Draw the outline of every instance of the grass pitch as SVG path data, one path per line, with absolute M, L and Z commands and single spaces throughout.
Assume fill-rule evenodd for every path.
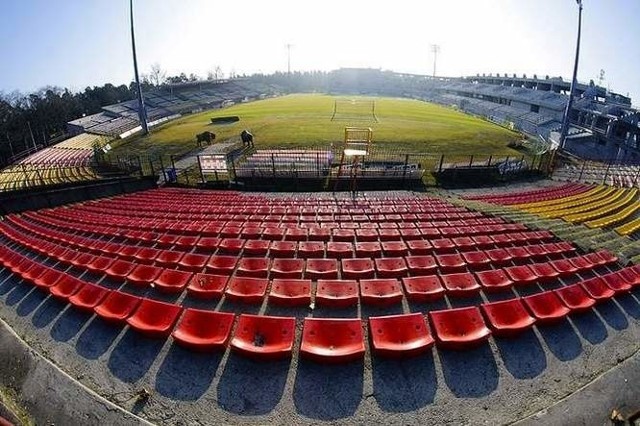
M 133 138 L 115 148 L 114 154 L 142 154 L 156 150 L 171 154 L 180 154 L 195 148 L 195 134 L 208 130 L 215 133 L 217 142 L 237 138 L 243 129 L 249 129 L 254 135 L 257 148 L 300 148 L 327 147 L 342 141 L 345 126 L 364 126 L 373 128 L 374 145 L 410 153 L 424 153 L 454 155 L 483 155 L 518 156 L 523 154 L 507 147 L 509 142 L 519 139 L 520 135 L 491 123 L 445 107 L 415 100 L 398 98 L 357 97 L 353 99 L 375 99 L 375 110 L 378 122 L 372 120 L 364 113 L 362 120 L 354 119 L 331 121 L 336 96 L 314 94 L 295 94 L 236 105 L 222 109 L 210 110 L 174 121 L 153 130 L 148 136 Z M 213 125 L 210 121 L 211 117 L 231 116 L 240 116 L 240 122 L 224 125 Z M 338 99 L 350 99 L 347 95 Z

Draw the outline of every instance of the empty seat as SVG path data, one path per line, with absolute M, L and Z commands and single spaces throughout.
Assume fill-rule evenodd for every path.
M 328 228 L 311 228 L 308 232 L 308 239 L 311 241 L 322 241 L 326 242 L 330 241 L 331 237 L 331 230 Z
M 234 313 L 219 312 L 187 308 L 184 312 L 182 318 L 172 334 L 173 339 L 179 344 L 188 348 L 199 351 L 224 350 L 229 339 L 235 317 Z
M 282 240 L 284 236 L 285 230 L 284 228 L 270 227 L 266 227 L 268 228 L 265 228 L 262 235 L 263 239 L 274 241 L 278 241 Z
M 177 247 L 181 249 L 190 249 L 196 246 L 198 241 L 200 237 L 199 236 L 185 235 L 180 235 L 174 242 L 175 247 Z
M 201 273 L 197 273 L 189 276 L 186 283 L 183 285 L 184 278 L 181 278 L 181 286 L 187 285 L 187 293 L 191 296 L 201 299 L 221 298 L 228 280 L 228 276 Z
M 56 269 L 50 268 L 38 277 L 33 280 L 33 284 L 39 287 L 44 288 L 48 288 L 56 285 L 59 280 L 63 277 L 63 273 Z
M 441 272 L 445 273 L 454 272 L 460 272 L 465 270 L 466 263 L 462 257 L 458 254 L 437 254 L 435 257 L 438 264 Z
M 101 286 L 88 283 L 85 283 L 80 290 L 70 297 L 68 299 L 73 306 L 80 310 L 93 312 L 94 308 L 102 302 L 109 294 L 111 291 Z
M 94 308 L 94 312 L 100 317 L 110 322 L 121 323 L 125 321 L 135 310 L 142 300 L 141 298 L 122 292 L 116 290 L 109 293 L 103 301 Z
M 402 280 L 408 300 L 420 303 L 432 301 L 442 298 L 444 295 L 445 291 L 438 276 L 434 275 L 426 276 L 408 277 L 402 278 Z
M 34 262 L 34 264 L 24 272 L 21 275 L 22 279 L 32 283 L 38 278 L 50 270 L 50 268 L 38 262 Z
M 311 280 L 301 279 L 273 279 L 269 296 L 269 301 L 272 303 L 284 306 L 309 306 L 311 299 Z
M 390 241 L 401 240 L 401 236 L 399 230 L 397 229 L 379 229 L 378 232 L 380 241 Z
M 271 266 L 271 276 L 275 278 L 302 278 L 304 267 L 305 262 L 301 259 L 282 259 L 278 258 L 273 260 Z
M 180 260 L 177 265 L 180 269 L 193 272 L 201 272 L 207 264 L 210 258 L 209 255 L 193 253 L 186 253 Z
M 306 277 L 313 279 L 338 279 L 338 264 L 337 260 L 333 259 L 308 259 L 306 262 L 306 268 L 305 273 Z
M 556 278 L 561 274 L 554 268 L 550 262 L 539 262 L 541 263 L 536 263 L 528 265 L 529 267 L 537 277 L 539 281 L 544 282 L 552 280 Z
M 235 269 L 238 262 L 240 258 L 233 256 L 229 256 L 215 255 L 210 257 L 206 265 L 207 271 L 214 274 L 227 275 L 231 275 Z
M 356 232 L 356 241 L 359 242 L 374 242 L 378 241 L 379 235 L 377 229 L 357 229 Z
M 230 300 L 253 304 L 257 304 L 261 303 L 266 293 L 268 284 L 268 280 L 264 278 L 259 278 L 241 277 L 237 276 L 230 279 L 224 295 Z
M 377 355 L 386 357 L 403 358 L 417 355 L 430 349 L 434 345 L 434 340 L 430 333 L 424 317 L 421 313 L 414 313 L 410 314 L 375 317 L 369 317 L 369 329 L 373 351 Z
M 481 307 L 492 333 L 497 336 L 512 336 L 530 328 L 535 322 L 535 318 L 532 317 L 526 309 L 522 301 L 518 298 L 483 304 Z
M 585 280 L 579 283 L 591 298 L 597 301 L 596 302 L 608 299 L 612 297 L 616 293 L 599 277 L 589 279 Z
M 321 363 L 335 363 L 348 362 L 363 359 L 365 351 L 361 319 L 305 318 L 300 349 L 301 356 Z
M 266 240 L 257 240 L 247 240 L 244 246 L 244 253 L 252 255 L 266 255 L 269 249 L 270 241 Z
M 90 271 L 96 273 L 100 273 L 104 272 L 114 263 L 116 259 L 111 257 L 105 256 L 96 256 L 90 263 L 86 264 L 86 268 Z
M 162 268 L 155 266 L 143 264 L 136 266 L 126 277 L 128 282 L 143 286 L 148 286 L 163 272 Z
M 481 313 L 478 307 L 464 307 L 460 308 L 435 311 L 429 312 L 429 317 L 436 340 L 438 346 L 450 349 L 463 349 L 476 346 L 488 339 L 491 334 L 490 329 L 486 326 Z
M 318 305 L 322 306 L 326 306 L 339 308 L 357 305 L 359 296 L 359 290 L 357 281 L 353 280 L 329 280 L 319 279 L 317 285 L 315 300 Z
M 605 275 L 601 276 L 601 278 L 604 282 L 609 287 L 617 294 L 628 292 L 632 287 L 630 283 L 628 282 L 621 276 L 616 272 L 612 272 L 614 273 L 609 273 Z
M 374 241 L 368 241 L 362 242 L 358 241 L 355 246 L 356 256 L 360 258 L 374 258 L 382 256 L 382 247 L 380 242 Z
M 583 287 L 578 284 L 567 286 L 555 290 L 561 301 L 573 312 L 580 312 L 588 310 L 597 302 L 587 294 Z
M 373 260 L 366 258 L 358 258 L 354 259 L 342 259 L 341 261 L 342 277 L 347 279 L 373 278 L 374 274 L 374 265 Z
M 134 313 L 126 320 L 130 327 L 150 337 L 165 337 L 170 334 L 182 311 L 182 307 L 173 304 L 147 299 L 143 299 L 136 309 Z
M 404 241 L 384 241 L 381 243 L 383 254 L 386 256 L 404 256 L 408 254 L 408 248 Z
M 403 294 L 401 285 L 399 281 L 395 279 L 364 279 L 360 281 L 360 293 L 363 303 L 380 306 L 388 306 L 401 302 Z
M 155 260 L 157 265 L 167 267 L 176 267 L 185 253 L 178 251 L 162 250 L 158 255 Z
M 494 249 L 486 250 L 486 253 L 489 258 L 494 266 L 502 265 L 506 264 L 510 262 L 512 258 L 506 250 L 502 248 L 498 248 Z
M 530 284 L 536 281 L 537 275 L 526 265 L 519 265 L 505 268 L 505 271 L 512 281 L 516 284 Z
M 234 335 L 230 345 L 231 349 L 236 352 L 257 360 L 270 360 L 286 358 L 291 356 L 292 349 L 295 336 L 295 318 L 288 317 L 263 316 L 244 314 L 240 314 Z
M 299 243 L 298 248 L 298 257 L 305 258 L 320 258 L 324 257 L 324 243 L 319 241 L 314 241 L 308 242 L 304 241 Z
M 384 278 L 400 278 L 406 276 L 408 269 L 403 257 L 392 257 L 390 258 L 379 258 L 375 259 L 375 265 L 378 276 Z
M 66 300 L 75 294 L 82 289 L 85 284 L 85 282 L 73 276 L 66 274 L 62 274 L 62 275 L 55 285 L 48 288 L 52 296 L 59 299 Z
M 437 269 L 437 265 L 435 257 L 431 255 L 420 255 L 416 256 L 407 256 L 405 259 L 406 264 L 409 271 L 410 275 L 428 275 L 434 273 Z
M 633 287 L 640 285 L 640 268 L 636 267 L 629 267 L 621 270 L 617 272 L 620 277 L 627 282 Z
M 562 302 L 558 296 L 553 290 L 540 293 L 522 298 L 525 304 L 533 316 L 541 323 L 549 323 L 558 321 L 565 317 L 570 311 Z
M 160 292 L 173 293 L 179 293 L 184 289 L 191 278 L 193 274 L 192 272 L 169 269 L 160 270 L 160 274 L 155 278 L 151 284 L 152 287 L 157 288 Z
M 475 273 L 479 283 L 485 291 L 501 291 L 511 289 L 513 282 L 502 269 L 497 269 L 495 270 L 479 271 Z
M 461 273 L 445 274 L 440 276 L 441 279 L 448 294 L 456 296 L 472 296 L 478 293 L 481 288 L 472 273 L 465 272 Z
M 578 270 L 569 260 L 565 259 L 556 259 L 558 260 L 553 260 L 548 263 L 558 272 L 561 277 L 566 277 L 575 274 Z
M 201 251 L 211 252 L 215 251 L 222 240 L 220 237 L 205 236 L 201 238 L 196 242 L 196 248 Z
M 430 241 L 435 251 L 440 254 L 445 253 L 449 253 L 455 251 L 456 246 L 451 239 L 447 238 L 441 238 L 435 239 Z
M 429 241 L 425 240 L 411 240 L 406 242 L 410 253 L 413 255 L 425 255 L 431 253 L 434 249 L 432 245 Z
M 176 241 L 179 237 L 178 235 L 170 234 L 164 234 L 160 236 L 156 240 L 158 247 L 168 248 L 172 246 Z
M 238 263 L 238 267 L 236 273 L 240 276 L 266 278 L 268 274 L 269 268 L 269 258 L 249 257 L 245 257 L 240 259 Z
M 475 269 L 479 269 L 483 268 L 487 266 L 491 263 L 491 259 L 482 251 L 473 251 L 467 252 L 462 253 L 462 258 L 463 256 L 464 261 L 470 268 Z
M 224 238 L 219 242 L 218 247 L 221 252 L 236 254 L 240 252 L 243 248 L 246 242 L 244 239 L 232 238 Z
M 273 257 L 287 257 L 292 258 L 295 254 L 297 243 L 293 241 L 272 241 L 270 247 L 270 255 Z
M 353 244 L 349 242 L 327 242 L 327 257 L 336 258 L 334 259 L 351 258 L 353 255 Z

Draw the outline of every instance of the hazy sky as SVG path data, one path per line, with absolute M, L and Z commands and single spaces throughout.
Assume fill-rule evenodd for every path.
M 434 60 L 429 45 L 440 44 L 437 75 L 459 76 L 493 72 L 561 76 L 570 80 L 577 25 L 577 5 L 575 0 L 400 0 L 388 1 L 366 0 L 268 0 L 135 0 L 139 66 L 143 73 L 157 62 L 171 74 L 194 72 L 203 76 L 218 64 L 224 72 L 248 73 L 286 70 L 287 58 L 285 45 L 290 42 L 292 70 L 330 70 L 342 67 L 371 67 L 411 73 L 431 74 Z M 130 82 L 132 78 L 127 0 L 0 0 L 0 90 L 7 92 L 17 89 L 27 91 L 46 85 L 58 85 L 80 90 L 89 85 Z M 600 69 L 605 69 L 604 85 L 619 93 L 632 95 L 635 104 L 640 104 L 640 0 L 584 0 L 582 51 L 579 72 L 579 81 L 597 80 Z

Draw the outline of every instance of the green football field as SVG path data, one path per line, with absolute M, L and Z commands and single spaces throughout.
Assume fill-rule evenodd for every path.
M 343 138 L 345 126 L 372 127 L 374 144 L 380 147 L 392 147 L 403 152 L 457 155 L 481 155 L 515 156 L 523 154 L 507 147 L 508 142 L 520 139 L 520 135 L 491 123 L 448 108 L 415 100 L 397 98 L 359 97 L 337 96 L 314 94 L 296 94 L 235 105 L 227 108 L 210 110 L 173 121 L 151 131 L 148 136 L 134 138 L 123 143 L 114 150 L 114 154 L 140 154 L 158 151 L 170 154 L 177 154 L 192 150 L 195 146 L 195 135 L 207 130 L 215 133 L 217 143 L 232 138 L 237 139 L 242 129 L 249 129 L 254 135 L 256 148 L 328 147 L 332 143 L 340 143 Z M 238 116 L 241 120 L 233 124 L 211 125 L 211 117 Z M 343 101 L 338 109 L 337 119 L 331 120 L 336 99 Z M 375 100 L 375 120 L 371 113 L 371 100 Z

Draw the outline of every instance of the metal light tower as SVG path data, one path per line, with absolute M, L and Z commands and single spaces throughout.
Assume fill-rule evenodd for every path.
M 287 52 L 287 73 L 290 74 L 291 72 L 291 60 L 290 62 L 291 54 L 291 50 L 292 44 L 286 44 Z
M 582 0 L 576 0 L 579 9 L 578 18 L 578 25 L 577 40 L 573 73 L 569 97 L 563 118 L 559 143 L 561 148 L 564 148 L 569 127 L 569 117 L 577 84 L 577 74 L 579 59 L 581 32 L 581 22 L 583 6 L 582 4 Z
M 148 128 L 146 112 L 143 99 L 139 76 L 137 61 L 134 27 L 133 6 L 133 0 L 130 0 L 130 11 L 131 33 L 132 50 L 135 79 L 137 88 L 138 108 L 138 112 L 139 120 L 141 124 L 143 136 L 149 133 Z
M 430 45 L 431 52 L 433 53 L 433 78 L 435 78 L 436 74 L 436 68 L 437 60 L 437 56 L 440 51 L 440 46 L 436 44 L 431 44 L 433 45 Z

